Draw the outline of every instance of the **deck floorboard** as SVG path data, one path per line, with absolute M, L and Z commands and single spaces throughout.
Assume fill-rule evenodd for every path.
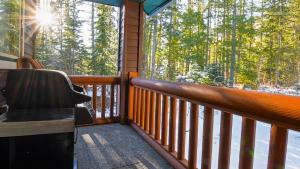
M 86 127 L 82 127 L 78 128 L 77 141 L 75 145 L 75 156 L 78 162 L 78 169 L 148 169 L 167 169 L 172 168 L 161 156 L 136 133 L 133 129 L 126 125 L 114 124 L 109 125 L 93 126 Z

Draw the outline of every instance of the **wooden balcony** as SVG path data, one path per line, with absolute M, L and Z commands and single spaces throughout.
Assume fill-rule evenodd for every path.
M 137 72 L 141 72 L 143 57 L 143 25 L 144 21 L 143 4 L 129 0 L 125 0 L 121 16 L 118 63 L 119 77 L 87 76 L 69 76 L 73 83 L 83 86 L 86 90 L 88 95 L 92 96 L 92 106 L 94 110 L 94 126 L 79 127 L 76 148 L 76 156 L 79 162 L 79 169 L 108 168 L 168 168 L 172 166 L 173 168 L 210 169 L 213 165 L 220 169 L 229 169 L 232 156 L 231 151 L 232 146 L 233 120 L 234 115 L 242 117 L 239 150 L 238 158 L 235 158 L 239 169 L 252 169 L 256 151 L 255 147 L 257 123 L 264 122 L 271 125 L 270 133 L 265 133 L 268 138 L 266 144 L 268 148 L 267 159 L 257 159 L 265 161 L 268 169 L 283 169 L 287 160 L 288 134 L 289 130 L 300 131 L 300 98 L 296 97 L 239 90 L 190 84 L 174 83 L 163 81 L 157 81 L 138 78 Z M 220 121 L 217 157 L 213 157 L 213 135 L 216 124 L 215 120 L 216 110 L 221 111 Z M 23 40 L 30 39 L 24 43 L 26 47 L 20 57 L 34 57 L 33 49 L 34 45 L 34 38 L 24 36 Z M 199 120 L 199 112 L 203 113 L 203 120 Z M 35 63 L 26 63 L 28 68 Z M 125 125 L 115 124 L 120 122 Z
M 265 122 L 271 125 L 269 147 L 267 165 L 267 169 L 284 168 L 286 160 L 287 145 L 288 137 L 288 130 L 300 131 L 300 98 L 296 97 L 224 88 L 190 84 L 174 83 L 163 81 L 158 81 L 135 78 L 138 73 L 129 73 L 130 84 L 128 90 L 127 106 L 128 112 L 126 116 L 131 127 L 163 157 L 168 163 L 155 154 L 152 149 L 146 146 L 129 127 L 117 124 L 91 127 L 79 129 L 78 146 L 78 150 L 82 150 L 82 144 L 88 144 L 87 148 L 96 144 L 103 144 L 100 146 L 116 146 L 113 151 L 119 151 L 123 152 L 124 158 L 122 164 L 127 164 L 126 160 L 132 156 L 136 157 L 140 152 L 145 150 L 146 156 L 149 152 L 155 160 L 147 162 L 157 167 L 147 166 L 146 167 L 136 166 L 133 168 L 168 168 L 170 164 L 173 168 L 211 168 L 212 163 L 218 163 L 218 169 L 225 169 L 230 168 L 231 146 L 233 115 L 237 115 L 242 117 L 242 123 L 239 160 L 238 164 L 240 169 L 249 169 L 253 167 L 255 147 L 256 125 L 257 121 Z M 99 111 L 100 116 L 95 116 L 95 124 L 101 124 L 119 122 L 118 113 L 124 111 L 113 107 L 118 107 L 119 101 L 111 98 L 117 98 L 118 91 L 113 90 L 107 94 L 107 88 L 113 89 L 114 87 L 119 85 L 120 81 L 118 77 L 85 76 L 70 76 L 73 83 L 80 84 L 86 88 L 90 87 L 92 90 L 93 102 L 95 112 Z M 213 132 L 214 124 L 214 110 L 221 110 L 219 149 L 218 161 L 212 161 Z M 204 115 L 203 124 L 199 123 L 199 111 L 203 111 Z M 202 145 L 199 144 L 199 132 L 202 133 Z M 131 165 L 136 163 L 135 159 L 127 163 Z M 96 107 L 99 98 L 102 106 Z M 198 157 L 198 149 L 201 149 L 201 158 Z M 203 131 L 199 131 L 200 125 L 203 125 Z M 116 158 L 108 154 L 108 158 L 114 159 Z M 99 154 L 98 158 L 102 155 L 99 147 Z M 100 159 L 96 159 L 95 162 L 100 163 Z M 146 164 L 139 162 L 139 166 Z M 82 155 L 77 157 L 81 159 Z M 82 152 L 91 150 L 87 149 Z

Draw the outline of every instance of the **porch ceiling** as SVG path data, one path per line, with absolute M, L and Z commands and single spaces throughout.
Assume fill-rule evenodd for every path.
M 173 0 L 132 0 L 140 3 L 144 2 L 144 10 L 147 15 L 153 15 L 160 11 L 170 4 Z M 87 0 L 85 1 L 90 1 L 103 4 L 114 6 L 121 7 L 122 3 L 123 0 Z

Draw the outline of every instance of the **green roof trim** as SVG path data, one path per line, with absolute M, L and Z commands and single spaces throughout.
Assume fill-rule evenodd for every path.
M 144 11 L 146 14 L 151 16 L 156 14 L 160 11 L 162 10 L 170 4 L 174 0 L 133 0 L 139 3 L 145 2 L 144 3 Z M 112 6 L 121 7 L 123 3 L 123 0 L 85 0 L 88 1 L 104 4 Z
M 122 0 L 86 0 L 84 1 L 96 2 L 94 3 L 99 3 L 112 6 L 121 7 L 122 3 Z
M 156 14 L 162 10 L 174 1 L 172 0 L 146 0 L 144 3 L 144 10 L 147 15 L 151 16 Z

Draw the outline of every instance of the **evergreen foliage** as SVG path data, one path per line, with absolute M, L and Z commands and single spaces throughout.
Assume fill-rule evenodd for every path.
M 147 66 L 145 66 L 145 74 L 148 78 L 151 71 L 151 66 L 155 68 L 154 78 L 174 81 L 185 77 L 199 83 L 205 83 L 218 85 L 222 84 L 231 86 L 234 84 L 244 84 L 256 87 L 261 84 L 266 84 L 276 86 L 293 86 L 299 81 L 300 55 L 299 45 L 300 41 L 299 37 L 300 17 L 300 0 L 294 0 L 194 0 L 188 0 L 186 1 L 176 0 L 173 4 L 155 17 L 158 18 L 158 32 L 153 31 L 153 25 L 155 20 L 151 17 L 146 17 L 145 30 L 145 55 Z M 157 38 L 157 43 L 153 44 L 151 39 L 154 32 Z M 150 51 L 155 47 L 155 54 L 150 55 Z M 204 74 L 209 75 L 208 81 L 206 77 L 198 78 Z M 155 64 L 151 63 L 155 59 Z M 217 81 L 213 80 L 217 77 Z
M 61 70 L 69 74 L 82 74 L 105 75 L 115 75 L 117 71 L 118 34 L 116 23 L 116 19 L 112 13 L 117 13 L 116 8 L 99 4 L 100 5 L 95 5 L 89 2 L 85 2 L 78 0 L 55 0 L 51 5 L 52 13 L 56 13 L 56 23 L 47 28 L 40 27 L 37 35 L 36 44 L 36 58 L 44 64 L 47 68 Z M 79 15 L 91 11 L 86 9 L 81 9 L 83 5 L 86 8 L 91 7 L 96 14 L 91 16 L 91 18 L 84 18 Z M 81 30 L 87 26 L 83 25 L 93 25 L 90 30 Z M 91 37 L 89 41 L 84 41 L 85 36 Z

